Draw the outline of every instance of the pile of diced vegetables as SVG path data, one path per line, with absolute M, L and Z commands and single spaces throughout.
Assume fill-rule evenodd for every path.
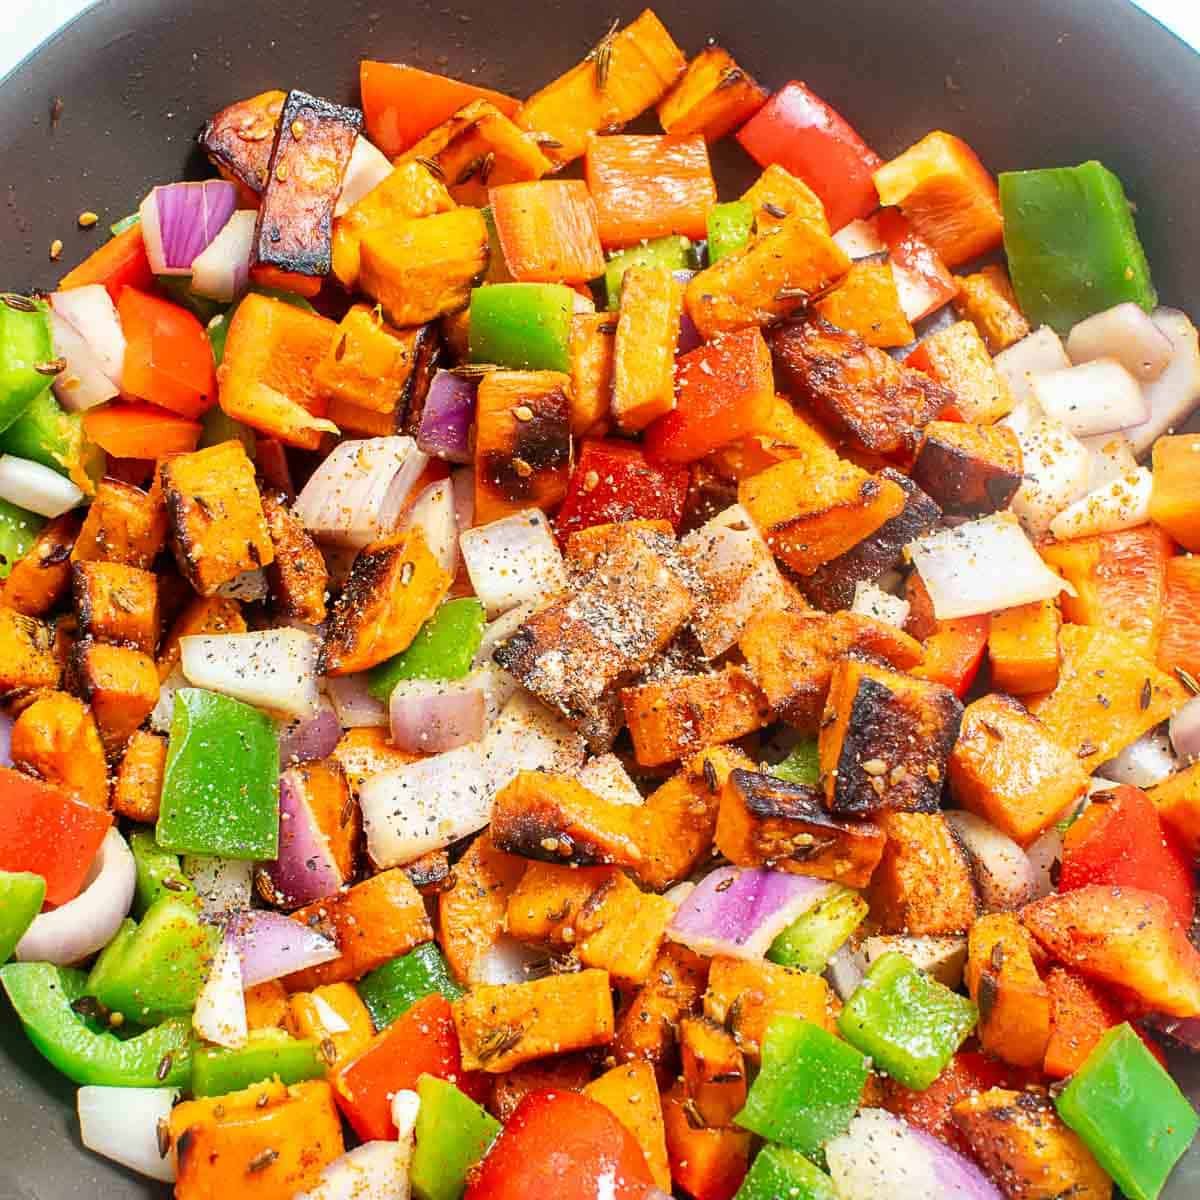
M 991 175 L 959 137 L 936 130 L 887 162 L 800 82 L 770 94 L 715 44 L 689 61 L 649 10 L 527 101 L 392 63 L 362 62 L 362 111 L 294 90 L 266 92 L 217 113 L 199 139 L 220 178 L 158 186 L 51 295 L 0 295 L 0 955 L 2 987 L 33 1045 L 79 1087 L 83 1143 L 193 1200 L 217 1197 L 467 1200 L 837 1200 L 1157 1196 L 1200 1122 L 1166 1069 L 1162 1045 L 1200 1049 L 1200 955 L 1191 942 L 1200 833 L 1200 500 L 1200 435 L 1177 432 L 1200 398 L 1198 332 L 1183 311 L 1159 307 L 1122 183 L 1100 163 Z M 708 147 L 731 132 L 763 171 L 740 198 L 717 201 Z M 663 133 L 614 132 L 654 107 Z

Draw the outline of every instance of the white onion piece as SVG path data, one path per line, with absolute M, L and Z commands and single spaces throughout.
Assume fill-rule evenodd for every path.
M 1173 714 L 1169 723 L 1169 733 L 1171 742 L 1175 752 L 1184 763 L 1190 763 L 1200 757 L 1200 696 L 1195 696 Z
M 1069 368 L 1071 362 L 1057 334 L 1049 326 L 1043 326 L 996 355 L 993 361 L 996 368 L 1007 383 L 1016 404 L 1032 397 L 1032 379 L 1034 375 Z
M 231 919 L 226 928 L 225 942 L 236 945 L 241 966 L 243 987 L 249 988 L 261 983 L 340 958 L 340 951 L 335 943 L 301 921 L 267 910 L 246 910 Z
M 231 303 L 247 289 L 255 227 L 258 215 L 257 210 L 237 210 L 229 219 L 218 235 L 192 263 L 190 290 L 199 295 L 224 303 Z
M 1175 309 L 1158 308 L 1151 315 L 1152 321 L 1171 343 L 1173 351 L 1171 361 L 1157 380 L 1143 386 L 1150 414 L 1144 422 L 1125 431 L 1139 457 L 1147 451 L 1161 434 L 1178 429 L 1200 402 L 1200 341 L 1195 327 L 1187 315 Z
M 966 851 L 984 910 L 989 912 L 1014 910 L 1033 899 L 1036 886 L 1036 876 L 1032 865 L 1022 848 L 988 821 L 972 812 L 955 810 L 945 813 L 946 820 Z
M 484 719 L 485 729 L 489 728 L 519 689 L 517 681 L 507 672 L 491 662 L 473 668 L 463 681 L 479 689 L 483 692 L 485 711 Z
M 866 969 L 865 959 L 859 951 L 852 948 L 849 943 L 844 943 L 832 956 L 826 966 L 824 974 L 841 1001 L 846 1002 L 862 982 Z
M 544 949 L 520 941 L 506 934 L 502 934 L 476 958 L 469 968 L 468 981 L 471 986 L 488 984 L 495 985 L 526 983 L 545 971 L 547 955 Z
M 119 384 L 121 380 L 126 346 L 126 339 L 113 301 L 106 288 L 100 283 L 52 293 L 48 299 L 52 309 L 76 330 L 99 360 L 103 370 L 113 382 Z
M 356 137 L 350 158 L 344 171 L 339 195 L 334 210 L 334 216 L 339 217 L 381 183 L 393 170 L 392 162 L 373 144 L 361 134 Z
M 594 314 L 596 311 L 594 300 L 589 296 L 577 291 L 573 297 L 573 312 L 576 314 Z
M 1149 408 L 1141 388 L 1131 374 L 1114 359 L 1098 359 L 1065 369 L 1032 375 L 1031 382 L 1034 397 L 1048 418 L 1060 421 L 1078 437 L 1106 434 L 1138 424 L 1149 416 Z
M 844 226 L 833 235 L 833 239 L 846 255 L 853 260 L 871 257 L 888 252 L 888 245 L 880 238 L 875 223 L 862 219 L 857 219 Z
M 184 874 L 190 879 L 201 904 L 202 916 L 222 922 L 250 905 L 253 882 L 254 864 L 247 860 L 236 860 L 216 856 L 184 855 L 182 862 Z
M 1092 492 L 1136 470 L 1138 465 L 1129 440 L 1123 433 L 1118 432 L 1079 439 L 1091 455 L 1087 491 Z
M 213 957 L 207 977 L 197 997 L 192 1017 L 193 1027 L 200 1036 L 211 1043 L 230 1049 L 236 1049 L 245 1045 L 248 1035 L 248 1028 L 241 963 L 236 946 L 232 940 L 223 938 Z
M 180 666 L 176 665 L 160 685 L 159 694 L 154 708 L 151 712 L 148 721 L 150 728 L 157 733 L 169 734 L 173 720 L 175 692 L 190 685 Z
M 467 679 L 446 680 L 416 679 L 398 681 L 390 694 L 389 707 L 392 744 L 399 750 L 412 753 L 437 754 L 480 740 L 484 735 L 487 706 L 484 688 L 480 681 Z
M 578 772 L 578 781 L 595 794 L 612 803 L 640 806 L 644 803 L 644 798 L 626 770 L 620 758 L 610 752 L 590 759 Z
M 310 993 L 310 998 L 318 1020 L 326 1035 L 334 1035 L 351 1031 L 349 1024 L 336 1009 L 316 991 Z
M 453 486 L 448 478 L 429 485 L 419 493 L 401 524 L 402 529 L 420 528 L 428 548 L 443 570 L 452 576 L 457 573 L 459 553 L 458 548 L 459 530 L 455 512 Z
M 1034 899 L 1042 898 L 1055 890 L 1056 864 L 1061 862 L 1063 847 L 1063 835 L 1056 825 L 1052 825 L 1034 840 L 1026 850 L 1026 855 L 1034 869 Z
M 314 636 L 295 629 L 283 628 L 243 633 L 186 636 L 180 639 L 181 663 L 184 674 L 193 685 L 228 695 L 245 703 L 287 716 L 306 717 L 314 715 L 318 707 L 317 662 L 320 644 Z
M 868 617 L 902 629 L 909 615 L 910 602 L 901 596 L 891 595 L 875 583 L 860 579 L 855 586 L 854 596 L 850 611 L 856 614 Z
M 387 705 L 373 697 L 368 689 L 369 676 L 365 673 L 327 678 L 325 687 L 336 711 L 339 723 L 345 729 L 369 727 L 385 727 L 390 723 Z
M 180 1092 L 175 1088 L 116 1087 L 87 1085 L 78 1088 L 76 1100 L 81 1140 L 86 1148 L 134 1172 L 164 1183 L 174 1182 L 176 1175 L 174 1154 L 160 1152 L 159 1127 L 167 1120 Z
M 1060 591 L 1074 592 L 1070 585 L 1048 568 L 1017 522 L 1009 513 L 999 513 L 949 529 L 939 530 L 917 539 L 907 548 L 930 595 L 937 619 L 946 620 L 992 612 L 1057 596 Z
M 68 479 L 40 463 L 3 453 L 0 457 L 0 498 L 34 513 L 50 518 L 56 517 L 78 506 L 84 498 L 83 492 Z
M 566 574 L 563 560 L 545 514 L 536 509 L 530 509 L 469 530 L 460 534 L 460 546 L 467 571 L 476 594 L 484 604 L 489 621 L 529 600 L 548 597 L 566 586 Z
M 1125 302 L 1089 317 L 1075 325 L 1068 334 L 1066 349 L 1071 361 L 1077 364 L 1109 357 L 1119 362 L 1140 382 L 1150 382 L 1158 378 L 1169 363 L 1172 353 L 1172 344 L 1143 309 L 1133 302 Z
M 518 689 L 488 731 L 482 743 L 485 769 L 492 792 L 500 790 L 522 770 L 540 770 L 563 774 L 574 774 L 584 762 L 585 750 L 583 737 L 546 706 L 522 689 Z
M 319 1174 L 317 1183 L 309 1190 L 296 1193 L 294 1200 L 409 1200 L 411 1193 L 409 1174 L 411 1147 L 400 1142 L 374 1140 L 357 1146 L 326 1165 Z
M 77 896 L 58 907 L 37 915 L 16 946 L 15 957 L 24 962 L 43 961 L 62 966 L 73 964 L 101 949 L 110 941 L 130 909 L 136 885 L 136 865 L 128 845 L 116 829 L 108 829 L 83 888 Z
M 397 1131 L 397 1142 L 408 1147 L 411 1154 L 414 1137 L 416 1120 L 420 1110 L 420 1096 L 415 1090 L 401 1089 L 395 1092 L 392 1098 L 390 1107 L 392 1122 Z
M 1101 765 L 1098 769 L 1104 776 L 1120 784 L 1124 784 L 1143 789 L 1151 788 L 1162 782 L 1175 772 L 1179 766 L 1170 737 L 1165 729 L 1160 727 L 1150 731 L 1121 751 L 1116 757 Z
M 1010 504 L 1010 509 L 1031 536 L 1038 537 L 1046 532 L 1054 516 L 1087 493 L 1091 469 L 1091 456 L 1085 446 L 1062 424 L 1047 418 L 1034 420 L 1024 427 L 1006 417 L 1001 422 L 1014 430 L 1022 451 L 1024 480 Z
M 868 967 L 884 954 L 891 952 L 900 953 L 933 979 L 952 989 L 956 989 L 961 985 L 968 947 L 966 938 L 959 936 L 931 936 L 881 935 L 865 938 L 861 945 L 861 952 Z
M 1146 467 L 1136 467 L 1132 472 L 1089 493 L 1066 508 L 1051 520 L 1049 530 L 1054 537 L 1061 540 L 1133 528 L 1148 521 L 1153 476 Z
M 53 383 L 54 394 L 64 409 L 73 412 L 84 412 L 119 396 L 119 388 L 104 370 L 98 357 L 79 333 L 62 317 L 52 309 L 49 314 L 54 352 L 66 365 L 55 377 Z
M 949 297 L 942 288 L 934 285 L 926 276 L 892 259 L 888 263 L 896 286 L 899 303 L 906 318 L 911 322 L 922 320 L 947 303 Z M 932 325 L 926 332 L 934 332 Z

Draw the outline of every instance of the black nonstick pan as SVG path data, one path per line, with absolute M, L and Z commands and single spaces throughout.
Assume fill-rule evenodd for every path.
M 0 285 L 7 289 L 48 288 L 99 242 L 108 224 L 131 211 L 152 184 L 207 173 L 193 135 L 214 109 L 267 88 L 292 86 L 357 104 L 357 63 L 362 56 L 407 62 L 524 95 L 579 59 L 616 17 L 632 17 L 643 5 L 627 0 L 605 6 L 532 0 L 101 0 L 0 83 Z M 715 37 L 770 87 L 801 78 L 847 116 L 881 154 L 890 156 L 935 127 L 965 136 L 992 170 L 1071 164 L 1096 156 L 1120 175 L 1137 206 L 1137 220 L 1163 302 L 1200 313 L 1200 56 L 1124 0 L 659 0 L 653 7 L 689 53 Z M 81 1149 L 72 1084 L 51 1070 L 26 1041 L 5 1001 L 0 1001 L 0 1200 L 117 1199 L 165 1194 Z M 1200 1160 L 1181 1166 L 1168 1193 L 1174 1200 L 1200 1196 Z M 750 166 L 731 145 L 718 165 L 727 186 Z M 1200 1100 L 1200 1065 L 1180 1059 L 1176 1071 L 1195 1100 Z M 91 232 L 78 230 L 75 217 L 86 209 L 101 215 Z M 65 242 L 61 261 L 51 263 L 47 249 L 55 238 Z

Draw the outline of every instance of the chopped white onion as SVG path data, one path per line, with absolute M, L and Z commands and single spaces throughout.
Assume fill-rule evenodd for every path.
M 482 679 L 415 679 L 398 681 L 390 694 L 389 704 L 391 739 L 396 749 L 412 753 L 439 754 L 482 739 L 486 727 L 487 699 Z
M 103 370 L 113 382 L 119 384 L 121 380 L 126 346 L 126 339 L 113 301 L 103 284 L 92 284 L 50 294 L 49 302 L 53 311 L 67 321 L 84 340 L 99 360 Z
M 468 981 L 471 986 L 488 984 L 495 985 L 525 983 L 545 971 L 547 955 L 544 949 L 520 941 L 502 932 L 495 941 L 473 960 L 468 972 Z
M 620 758 L 610 752 L 590 759 L 578 773 L 578 782 L 597 795 L 612 803 L 640 806 L 644 803 L 644 798 L 626 770 Z
M 1088 492 L 1092 458 L 1085 446 L 1061 423 L 1047 418 L 1037 419 L 1022 427 L 1006 417 L 999 423 L 1008 425 L 1016 434 L 1022 452 L 1024 481 L 1011 502 L 1010 509 L 1032 537 L 1039 537 L 1047 531 L 1052 520 L 1057 514 Z
M 518 689 L 488 731 L 483 742 L 484 766 L 492 792 L 500 790 L 521 771 L 540 770 L 562 774 L 575 774 L 585 759 L 584 741 L 581 735 L 541 702 L 522 689 Z
M 190 879 L 200 901 L 202 916 L 221 921 L 250 906 L 253 883 L 254 864 L 247 860 L 237 860 L 213 856 L 185 855 L 182 864 L 184 874 Z
M 888 263 L 896 288 L 900 306 L 906 318 L 911 322 L 922 320 L 947 303 L 948 297 L 944 289 L 937 286 L 921 273 L 892 259 Z
M 171 1110 L 179 1096 L 177 1088 L 118 1087 L 86 1085 L 78 1089 L 76 1099 L 81 1141 L 86 1148 L 134 1172 L 164 1183 L 175 1182 L 175 1155 L 161 1150 L 160 1128 L 169 1118 Z
M 1036 873 L 1026 854 L 1018 844 L 985 819 L 972 812 L 953 810 L 945 814 L 946 820 L 969 857 L 977 889 L 985 912 L 1015 910 L 1033 899 L 1036 886 Z
M 910 602 L 901 596 L 891 595 L 875 583 L 860 579 L 855 586 L 854 597 L 850 611 L 859 615 L 869 617 L 902 629 L 909 615 Z
M 545 514 L 536 509 L 529 509 L 468 530 L 460 534 L 460 546 L 467 571 L 476 594 L 485 606 L 490 621 L 518 605 L 537 598 L 545 598 L 566 586 L 566 575 L 563 560 Z
M 514 677 L 493 663 L 485 663 L 473 668 L 463 681 L 482 689 L 485 705 L 485 728 L 490 727 L 513 696 L 520 688 Z
M 455 512 L 453 486 L 448 478 L 429 485 L 419 493 L 401 524 L 401 529 L 420 528 L 427 546 L 441 568 L 453 577 L 457 572 L 459 555 L 458 544 L 459 530 Z
M 1068 583 L 1048 568 L 1015 519 L 1007 513 L 999 513 L 949 529 L 938 530 L 912 542 L 908 549 L 931 598 L 937 620 L 948 620 L 998 611 L 1057 596 L 1060 591 L 1074 592 Z
M 1138 463 L 1128 439 L 1122 432 L 1106 434 L 1080 439 L 1091 455 L 1087 492 L 1093 492 L 1137 469 Z
M 393 170 L 392 162 L 373 144 L 361 134 L 356 137 L 351 154 L 342 178 L 340 191 L 333 215 L 339 217 L 381 183 Z
M 1130 373 L 1117 360 L 1105 358 L 1060 370 L 1032 375 L 1031 383 L 1034 397 L 1047 417 L 1061 422 L 1078 437 L 1106 434 L 1138 424 L 1147 418 L 1149 411 L 1142 389 Z
M 456 520 L 460 534 L 474 526 L 474 468 L 470 466 L 453 468 L 450 476 L 451 480 Z
M 1077 364 L 1104 358 L 1117 359 L 1139 382 L 1150 382 L 1158 378 L 1169 363 L 1172 353 L 1172 344 L 1143 309 L 1133 302 L 1125 302 L 1089 317 L 1075 325 L 1068 334 L 1066 349 L 1071 360 Z
M 351 1027 L 341 1014 L 320 995 L 319 991 L 310 992 L 312 1005 L 321 1027 L 327 1036 L 350 1032 Z
M 158 699 L 148 719 L 149 727 L 157 733 L 168 734 L 171 729 L 173 719 L 175 693 L 180 689 L 190 685 L 180 666 L 176 665 L 160 685 Z
M 416 1120 L 420 1109 L 420 1097 L 416 1091 L 408 1089 L 398 1089 L 392 1097 L 390 1108 L 392 1123 L 397 1131 L 397 1143 L 407 1146 L 410 1154 L 413 1146 Z
M 844 226 L 833 235 L 833 240 L 850 259 L 857 260 L 888 252 L 888 246 L 880 237 L 875 223 L 862 219 L 857 219 Z
M 192 263 L 191 292 L 224 303 L 231 303 L 244 292 L 248 284 L 254 233 L 258 214 L 256 210 L 237 210 L 229 219 L 218 235 Z
M 1057 825 L 1051 825 L 1030 844 L 1026 851 L 1026 855 L 1032 865 L 1034 873 L 1034 899 L 1039 899 L 1052 893 L 1055 889 L 1056 874 L 1061 860 L 1063 848 L 1063 836 Z
M 1146 467 L 1136 467 L 1133 471 L 1089 493 L 1069 506 L 1053 518 L 1048 529 L 1054 537 L 1061 540 L 1133 528 L 1149 520 L 1149 509 L 1153 477 Z
M 56 517 L 78 506 L 84 499 L 84 492 L 67 478 L 40 463 L 3 453 L 0 457 L 0 498 L 36 514 L 50 518 Z
M 335 708 L 340 725 L 345 729 L 369 727 L 386 727 L 390 723 L 387 704 L 376 699 L 368 690 L 369 678 L 367 672 L 327 678 L 325 683 L 326 691 Z
M 65 410 L 72 412 L 84 412 L 119 396 L 119 388 L 104 370 L 98 357 L 74 327 L 52 309 L 49 313 L 54 353 L 66 365 L 55 377 L 53 383 L 54 395 Z
M 1160 727 L 1151 730 L 1123 750 L 1116 757 L 1101 765 L 1098 769 L 1104 776 L 1120 784 L 1125 784 L 1142 789 L 1152 788 L 1166 779 L 1177 770 L 1179 764 L 1172 746 L 1172 741 L 1165 728 Z
M 193 1027 L 200 1036 L 211 1043 L 230 1049 L 238 1049 L 246 1044 L 248 1029 L 241 963 L 235 943 L 223 937 L 213 957 L 207 977 L 197 997 L 192 1019 Z
M 1069 368 L 1071 362 L 1057 334 L 1049 326 L 1043 326 L 995 356 L 994 365 L 1008 384 L 1014 401 L 1018 403 L 1032 396 L 1032 379 L 1034 375 Z
M 1173 714 L 1169 723 L 1169 734 L 1174 751 L 1184 763 L 1190 763 L 1200 758 L 1200 696 L 1195 696 Z
M 243 633 L 185 636 L 180 641 L 182 669 L 189 682 L 196 686 L 225 694 L 251 705 L 288 716 L 305 717 L 313 715 L 318 707 L 317 661 L 320 643 L 314 636 L 295 629 L 281 628 Z
M 1144 422 L 1126 431 L 1136 454 L 1143 455 L 1160 435 L 1177 430 L 1200 402 L 1200 343 L 1195 326 L 1187 315 L 1175 309 L 1158 308 L 1151 315 L 1152 321 L 1172 344 L 1172 359 L 1158 379 L 1144 386 L 1145 397 L 1149 407 L 1149 416 Z
M 411 1193 L 409 1174 L 412 1147 L 402 1142 L 374 1140 L 356 1146 L 323 1167 L 314 1186 L 306 1191 L 296 1193 L 293 1200 L 409 1200 Z
M 933 979 L 952 989 L 960 987 L 967 954 L 967 938 L 959 936 L 878 935 L 863 939 L 861 953 L 868 967 L 884 954 L 891 952 L 900 953 Z

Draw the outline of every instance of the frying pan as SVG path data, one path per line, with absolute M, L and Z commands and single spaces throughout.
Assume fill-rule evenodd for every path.
M 296 87 L 357 104 L 357 63 L 362 56 L 404 61 L 524 95 L 578 60 L 617 15 L 627 20 L 643 6 L 635 0 L 596 6 L 549 0 L 102 0 L 31 56 L 0 87 L 0 284 L 9 289 L 48 288 L 98 243 L 107 225 L 130 211 L 152 184 L 207 173 L 193 138 L 202 121 L 220 106 L 270 87 Z M 1200 57 L 1125 0 L 722 0 L 654 0 L 654 6 L 678 41 L 692 53 L 713 36 L 768 86 L 801 77 L 844 114 L 885 158 L 936 127 L 965 136 L 992 170 L 1072 164 L 1097 156 L 1120 175 L 1137 205 L 1137 218 L 1163 302 L 1197 311 L 1200 254 Z M 48 1067 L 23 1037 L 5 1000 L 0 1003 L 0 1200 L 62 1200 L 79 1195 L 119 1200 L 164 1194 L 80 1148 L 71 1085 Z M 749 171 L 735 146 L 718 148 L 718 180 L 726 196 Z M 1175 1200 L 1200 1195 L 1200 1153 L 1178 1170 L 1168 1194 Z M 1181 1061 L 1177 1075 L 1200 1102 L 1200 1066 Z M 86 209 L 102 216 L 95 231 L 78 231 L 74 218 Z M 47 248 L 56 237 L 66 243 L 61 261 L 50 263 Z

